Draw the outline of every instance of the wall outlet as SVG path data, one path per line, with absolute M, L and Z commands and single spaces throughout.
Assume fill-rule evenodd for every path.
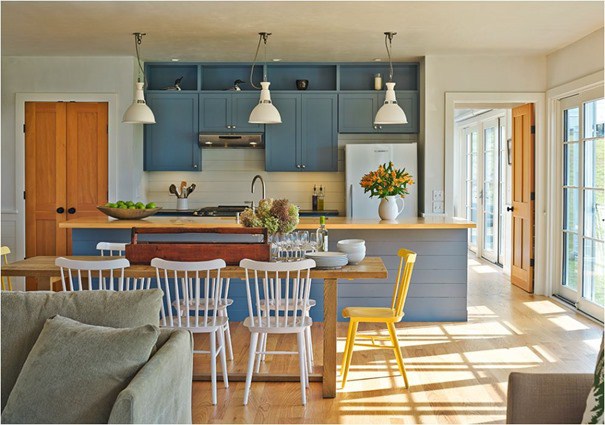
M 432 193 L 432 200 L 435 202 L 442 202 L 443 204 L 444 198 L 444 194 L 443 190 L 433 190 Z
M 434 201 L 432 204 L 432 212 L 438 214 L 443 214 L 444 212 L 444 202 L 440 201 Z

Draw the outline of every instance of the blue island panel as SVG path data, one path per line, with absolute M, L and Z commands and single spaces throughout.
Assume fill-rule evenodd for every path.
M 417 322 L 467 321 L 467 229 L 402 229 L 400 230 L 330 230 L 330 250 L 336 250 L 337 241 L 343 239 L 365 239 L 368 256 L 381 256 L 388 271 L 388 279 L 344 280 L 338 282 L 338 302 L 339 320 L 344 321 L 341 314 L 342 309 L 348 306 L 390 307 L 394 281 L 396 277 L 399 260 L 396 254 L 398 249 L 404 247 L 418 253 L 411 284 L 404 310 L 404 321 Z M 99 241 L 128 243 L 130 239 L 130 229 L 72 229 L 72 248 L 73 255 L 97 255 L 96 245 Z M 235 301 L 229 308 L 229 316 L 231 321 L 242 321 L 247 315 L 246 293 L 243 281 L 232 278 L 228 296 Z M 310 311 L 314 321 L 323 321 L 323 281 L 314 279 L 311 290 L 311 296 L 318 304 Z

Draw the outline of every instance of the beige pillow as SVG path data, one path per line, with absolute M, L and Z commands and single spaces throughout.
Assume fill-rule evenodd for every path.
M 107 423 L 113 405 L 118 395 L 129 383 L 137 372 L 148 360 L 159 335 L 159 329 L 152 325 L 121 329 L 89 325 L 58 315 L 47 320 L 25 363 L 9 396 L 2 417 L 2 423 Z

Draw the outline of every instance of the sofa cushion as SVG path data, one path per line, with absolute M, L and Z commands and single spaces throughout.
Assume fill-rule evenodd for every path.
M 89 325 L 59 316 L 47 320 L 25 362 L 2 413 L 2 423 L 107 423 L 112 409 L 118 395 L 128 384 L 140 368 L 148 361 L 159 334 L 159 328 L 152 325 L 121 329 Z
M 56 292 L 1 292 L 1 330 L 0 334 L 1 356 L 1 409 L 5 408 L 6 402 L 24 363 L 47 319 L 58 314 L 87 324 L 119 328 L 140 326 L 146 324 L 159 325 L 159 315 L 162 299 L 162 290 L 155 289 L 151 290 L 115 292 L 111 291 Z

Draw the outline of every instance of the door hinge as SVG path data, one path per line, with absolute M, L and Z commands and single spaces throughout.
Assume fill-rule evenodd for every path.
M 535 199 L 535 192 L 531 192 L 530 195 L 530 200 L 534 201 Z
M 26 197 L 26 191 L 23 191 L 23 198 L 25 201 Z
M 531 134 L 535 134 L 536 129 L 535 125 L 532 125 L 531 128 Z
M 534 258 L 530 259 L 530 265 L 529 263 L 530 267 L 534 267 L 534 259 L 532 259 Z
M 24 122 L 23 127 L 23 132 L 25 135 L 26 131 L 26 125 Z

